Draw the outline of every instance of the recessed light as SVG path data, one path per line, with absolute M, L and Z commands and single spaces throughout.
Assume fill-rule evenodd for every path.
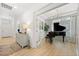
M 13 7 L 16 8 L 18 7 Z

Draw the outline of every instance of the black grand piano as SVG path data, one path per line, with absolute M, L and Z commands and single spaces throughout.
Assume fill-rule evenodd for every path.
M 50 43 L 52 43 L 53 40 L 51 39 L 54 38 L 56 36 L 62 36 L 63 40 L 64 43 L 64 37 L 66 36 L 66 32 L 64 30 L 67 28 L 65 27 L 60 25 L 58 21 L 57 23 L 54 23 L 54 31 L 50 31 L 46 36 L 46 38 L 49 38 L 50 39 Z

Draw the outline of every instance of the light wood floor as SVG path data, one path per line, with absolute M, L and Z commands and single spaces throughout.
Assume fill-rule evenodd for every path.
M 28 49 L 28 48 L 21 49 L 21 50 L 17 52 L 12 54 L 11 56 L 75 56 L 76 55 L 75 44 L 64 42 L 66 43 L 60 42 L 53 42 L 53 44 L 51 44 L 47 41 L 48 42 L 44 41 L 41 47 L 37 48 L 32 48 Z
M 6 56 L 10 55 L 15 52 L 21 49 L 21 47 L 17 44 L 15 39 L 10 37 L 8 38 L 0 38 L 0 56 Z
M 66 42 L 64 43 L 60 41 L 60 42 L 59 41 L 53 41 L 53 44 L 50 44 L 48 41 L 43 41 L 41 45 L 39 48 L 30 48 L 29 50 L 28 48 L 23 48 L 23 49 L 19 47 L 19 45 L 16 44 L 16 40 L 12 38 L 5 38 L 5 39 L 0 39 L 0 55 L 10 55 L 10 56 L 75 56 L 76 55 L 76 48 L 75 48 L 75 44 Z M 6 46 L 8 46 L 9 44 L 10 48 L 6 48 Z M 1 47 L 3 47 L 4 46 L 4 50 L 2 51 L 2 48 Z M 5 45 L 7 45 L 5 46 Z

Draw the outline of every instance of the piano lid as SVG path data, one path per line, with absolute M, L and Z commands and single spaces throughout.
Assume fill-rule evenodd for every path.
M 54 24 L 54 31 L 63 31 L 63 30 L 67 28 L 65 26 L 61 26 L 59 23 L 59 22 L 55 23 Z

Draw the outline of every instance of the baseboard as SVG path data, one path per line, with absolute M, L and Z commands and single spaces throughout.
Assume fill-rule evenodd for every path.
M 15 38 L 12 36 L 1 36 L 0 38 Z

